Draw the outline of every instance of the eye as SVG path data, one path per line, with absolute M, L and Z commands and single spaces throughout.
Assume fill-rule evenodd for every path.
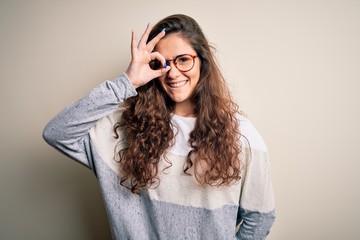
M 191 60 L 190 59 L 188 56 L 181 56 L 183 57 L 179 57 L 177 60 L 178 63 L 184 63 Z
M 160 69 L 162 66 L 161 62 L 157 60 L 151 60 L 149 64 L 151 69 L 156 70 Z

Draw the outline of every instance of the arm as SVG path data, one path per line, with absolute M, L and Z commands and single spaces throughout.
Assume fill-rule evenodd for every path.
M 156 59 L 165 63 L 165 58 L 157 52 L 152 51 L 161 38 L 165 36 L 165 31 L 161 31 L 157 36 L 148 43 L 146 43 L 149 34 L 151 30 L 149 24 L 137 46 L 135 32 L 132 33 L 131 50 L 132 60 L 126 72 L 113 81 L 106 81 L 95 88 L 89 95 L 65 108 L 64 110 L 48 123 L 43 132 L 43 137 L 46 142 L 68 156 L 69 156 L 92 169 L 92 161 L 89 131 L 95 124 L 98 120 L 112 112 L 127 98 L 137 94 L 135 88 L 139 87 L 160 76 L 166 74 L 170 67 L 158 70 L 152 70 L 149 65 L 150 61 Z
M 238 220 L 240 222 L 240 228 L 237 234 L 238 239 L 265 239 L 268 234 L 275 219 L 275 212 L 274 195 L 270 177 L 270 164 L 266 146 L 260 135 L 249 121 L 249 120 L 240 121 L 242 133 L 246 137 L 248 141 L 244 141 L 243 147 L 245 160 L 243 164 L 242 181 L 242 189 L 240 199 L 240 204 L 238 212 Z
M 112 81 L 105 81 L 96 87 L 85 97 L 67 107 L 47 124 L 43 132 L 43 137 L 46 142 L 66 155 L 91 168 L 90 142 L 88 133 L 91 128 L 98 120 L 114 111 L 126 98 L 137 95 L 138 94 L 124 73 Z

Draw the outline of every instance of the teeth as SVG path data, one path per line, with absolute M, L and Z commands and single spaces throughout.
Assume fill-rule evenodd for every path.
M 173 83 L 168 83 L 169 86 L 175 88 L 181 87 L 185 85 L 187 81 L 183 81 L 179 82 Z

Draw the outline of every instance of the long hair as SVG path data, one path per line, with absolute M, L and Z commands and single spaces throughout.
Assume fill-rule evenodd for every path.
M 196 122 L 194 130 L 190 133 L 189 143 L 192 148 L 188 155 L 184 165 L 184 173 L 194 176 L 201 186 L 209 185 L 214 186 L 229 185 L 240 179 L 240 156 L 241 148 L 239 126 L 237 118 L 238 108 L 232 99 L 223 77 L 213 55 L 212 49 L 197 22 L 189 16 L 177 14 L 165 18 L 155 25 L 150 33 L 148 41 L 154 38 L 162 29 L 166 28 L 166 34 L 177 34 L 187 40 L 196 52 L 201 62 L 200 78 L 192 95 L 191 100 L 195 107 Z M 141 188 L 153 186 L 158 181 L 159 161 L 174 143 L 174 134 L 171 122 L 171 114 L 174 109 L 175 104 L 164 92 L 158 80 L 154 79 L 144 86 L 137 88 L 138 95 L 127 99 L 124 104 L 125 109 L 120 120 L 114 127 L 115 132 L 119 127 L 123 130 L 126 147 L 118 152 L 121 173 L 121 184 L 126 183 L 133 193 L 139 193 Z

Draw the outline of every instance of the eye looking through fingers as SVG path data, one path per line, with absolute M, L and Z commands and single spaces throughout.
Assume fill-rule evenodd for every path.
M 182 72 L 187 72 L 191 70 L 193 68 L 195 64 L 195 60 L 197 57 L 196 55 L 186 54 L 176 56 L 173 60 L 165 60 L 165 65 L 157 59 L 152 60 L 149 64 L 151 69 L 156 70 L 158 70 L 166 66 L 169 66 L 172 61 L 176 68 Z
M 156 60 L 151 60 L 149 63 L 150 68 L 153 70 L 158 70 L 162 68 L 164 68 L 164 64 L 162 64 L 159 60 L 155 59 Z M 166 65 L 168 65 L 167 62 Z

